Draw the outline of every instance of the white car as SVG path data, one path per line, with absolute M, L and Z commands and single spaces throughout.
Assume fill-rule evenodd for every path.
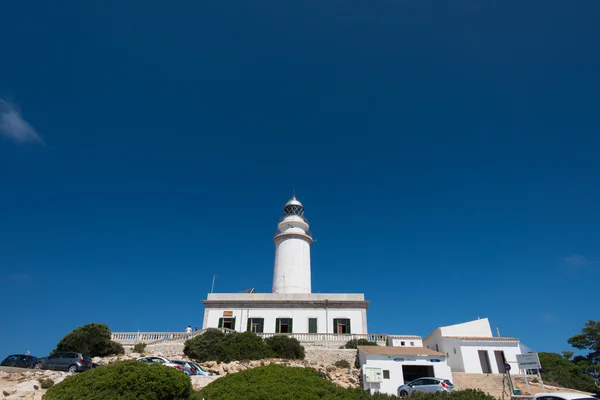
M 534 396 L 534 400 L 597 400 L 597 398 L 585 394 L 569 392 L 557 392 L 553 393 L 539 393 Z
M 182 366 L 175 363 L 164 357 L 160 356 L 149 356 L 147 357 L 142 357 L 137 359 L 137 361 L 139 361 L 143 362 L 147 364 L 158 364 L 174 368 L 183 372 L 183 368 Z

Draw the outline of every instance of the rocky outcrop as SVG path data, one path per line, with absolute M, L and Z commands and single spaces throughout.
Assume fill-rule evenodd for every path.
M 0 371 L 0 400 L 14 400 L 18 399 L 25 400 L 41 400 L 46 390 L 42 386 L 41 381 L 46 381 L 50 379 L 56 384 L 72 374 L 64 372 L 47 371 L 33 370 L 35 371 L 17 372 L 10 372 Z
M 313 368 L 318 371 L 325 373 L 331 381 L 343 387 L 358 388 L 360 384 L 360 372 L 354 366 L 356 355 L 356 350 L 339 349 L 333 350 L 322 350 L 306 350 L 306 360 L 298 360 L 269 359 L 250 361 L 235 361 L 228 363 L 219 363 L 212 361 L 198 364 L 205 370 L 216 375 L 212 377 L 206 377 L 198 376 L 192 377 L 192 383 L 195 389 L 200 389 L 219 377 L 245 370 L 274 363 L 293 367 L 306 368 Z M 128 360 L 151 355 L 180 360 L 190 360 L 180 352 L 172 352 L 146 352 L 145 354 L 129 353 L 123 355 L 93 359 L 93 362 L 102 365 L 124 360 Z M 335 362 L 343 359 L 349 363 L 350 368 L 338 368 L 334 366 Z

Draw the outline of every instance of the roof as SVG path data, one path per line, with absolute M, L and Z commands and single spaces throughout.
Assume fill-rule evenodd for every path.
M 388 335 L 388 338 L 397 339 L 415 339 L 419 340 L 423 339 L 419 336 L 415 335 Z
M 519 341 L 519 339 L 518 338 L 506 337 L 496 337 L 476 336 L 442 336 L 445 338 L 452 338 L 462 340 L 488 341 Z
M 375 355 L 398 355 L 421 356 L 431 356 L 446 357 L 445 354 L 438 352 L 432 350 L 424 347 L 410 347 L 388 346 L 358 346 L 358 350 L 366 354 Z

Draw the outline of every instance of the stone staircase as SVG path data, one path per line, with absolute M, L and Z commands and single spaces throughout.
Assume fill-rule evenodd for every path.
M 510 399 L 511 397 L 510 389 L 508 383 L 509 382 L 503 383 L 504 374 L 480 374 L 468 373 L 452 372 L 453 379 L 453 383 L 456 390 L 471 389 L 479 389 L 499 399 Z

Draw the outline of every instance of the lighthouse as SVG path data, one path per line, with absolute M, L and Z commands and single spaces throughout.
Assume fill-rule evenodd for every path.
M 272 293 L 311 293 L 311 278 L 310 247 L 314 241 L 309 230 L 308 220 L 304 216 L 304 207 L 294 194 L 284 207 L 284 215 L 279 221 L 277 233 L 274 238 L 275 248 L 274 276 L 272 289 Z
M 348 341 L 348 334 L 367 334 L 367 310 L 369 303 L 362 293 L 311 293 L 311 246 L 314 241 L 310 232 L 303 205 L 294 195 L 283 207 L 283 215 L 279 220 L 276 232 L 274 236 L 275 254 L 272 288 L 271 293 L 258 293 L 253 290 L 234 293 L 209 293 L 207 299 L 202 301 L 205 307 L 204 312 L 203 328 L 220 328 L 243 332 L 252 332 L 258 334 L 327 334 L 323 340 L 311 335 L 309 340 L 313 342 L 318 340 L 321 347 L 337 349 Z

